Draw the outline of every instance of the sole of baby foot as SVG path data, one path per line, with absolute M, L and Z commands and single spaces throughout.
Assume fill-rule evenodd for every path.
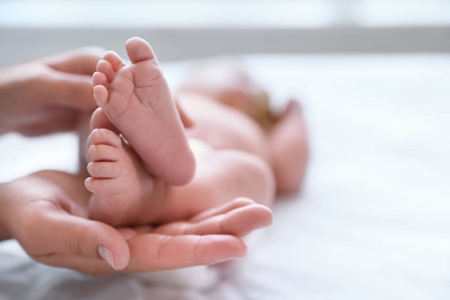
M 193 178 L 195 171 L 195 159 L 189 146 L 183 124 L 170 90 L 153 51 L 147 42 L 139 38 L 132 38 L 126 42 L 126 49 L 132 64 L 127 66 L 119 56 L 113 52 L 108 52 L 98 64 L 97 69 L 93 76 L 94 97 L 111 122 L 126 139 L 155 176 L 173 185 L 185 185 Z

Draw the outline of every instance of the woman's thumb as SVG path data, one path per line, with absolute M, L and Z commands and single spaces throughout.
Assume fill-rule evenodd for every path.
M 130 251 L 127 243 L 123 236 L 114 228 L 106 224 L 96 221 L 90 220 L 75 216 L 55 213 L 51 216 L 47 216 L 41 225 L 40 236 L 38 240 L 47 244 L 47 251 L 55 253 L 88 258 L 101 258 L 116 270 L 122 270 L 128 265 L 130 258 Z
M 94 111 L 98 106 L 94 98 L 91 76 L 67 73 L 55 71 L 53 78 L 55 81 L 53 93 L 53 100 L 66 107 L 74 108 L 83 111 Z

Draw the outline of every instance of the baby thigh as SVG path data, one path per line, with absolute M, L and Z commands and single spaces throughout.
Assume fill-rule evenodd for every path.
M 257 156 L 240 151 L 232 150 L 221 150 L 217 151 L 213 150 L 197 159 L 197 169 L 195 177 L 188 185 L 181 187 L 172 187 L 168 190 L 162 215 L 171 218 L 175 217 L 177 219 L 187 218 L 205 210 L 219 206 L 238 197 L 246 197 L 251 199 L 258 203 L 271 207 L 275 197 L 275 180 L 272 172 L 268 164 Z M 162 221 L 166 221 L 164 217 Z

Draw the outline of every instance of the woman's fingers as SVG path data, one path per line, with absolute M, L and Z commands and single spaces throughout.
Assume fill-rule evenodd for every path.
M 53 254 L 46 256 L 36 258 L 39 262 L 50 265 L 68 268 L 96 276 L 103 276 L 118 272 L 125 273 L 148 272 L 162 270 L 168 270 L 201 265 L 208 265 L 215 264 L 236 258 L 245 256 L 246 252 L 246 246 L 242 240 L 233 236 L 223 235 L 209 235 L 203 236 L 195 235 L 171 236 L 149 233 L 144 233 L 133 237 L 128 241 L 131 252 L 131 257 L 130 262 L 125 269 L 117 271 L 113 270 L 106 262 L 100 259 L 83 257 L 84 256 L 65 254 Z
M 246 247 L 244 242 L 239 238 L 228 235 L 184 235 L 174 236 L 151 233 L 136 236 L 128 241 L 131 254 L 130 265 L 123 271 L 130 272 L 143 272 L 161 270 L 167 270 L 202 265 L 207 265 L 214 264 L 235 258 L 242 257 L 246 255 Z
M 98 62 L 103 56 L 106 52 L 105 50 L 97 47 L 88 47 L 86 48 L 81 48 L 72 50 L 41 59 L 39 62 L 43 63 L 56 70 L 61 72 L 87 75 L 91 76 L 95 71 L 96 66 Z
M 240 237 L 245 236 L 255 230 L 258 229 L 269 226 L 272 222 L 272 218 L 273 218 L 271 210 L 265 206 L 258 204 L 252 204 L 247 206 L 241 207 L 228 212 L 225 214 L 212 217 L 197 223 L 192 223 L 185 227 L 185 234 L 195 233 L 196 234 L 228 234 Z
M 103 276 L 111 274 L 118 272 L 113 269 L 110 265 L 100 258 L 97 259 L 93 258 L 88 258 L 79 256 L 62 254 L 55 254 L 57 253 L 46 256 L 33 258 L 39 262 L 47 265 L 66 268 L 74 270 L 95 276 Z
M 190 221 L 193 222 L 198 222 L 209 218 L 213 216 L 224 214 L 234 209 L 252 204 L 255 204 L 256 202 L 248 198 L 240 197 L 241 198 L 237 198 L 218 207 L 210 209 L 200 213 L 192 218 Z
M 83 110 L 94 110 L 97 106 L 93 96 L 93 90 L 91 77 L 95 70 L 98 62 L 105 52 L 103 49 L 92 47 L 73 50 L 49 57 L 38 61 L 49 67 L 49 73 L 54 76 L 49 77 L 50 89 L 48 92 L 53 99 L 63 103 L 69 107 L 76 108 Z
M 194 217 L 193 221 L 187 221 L 177 222 L 160 226 L 153 231 L 158 233 L 174 235 L 193 234 L 197 235 L 216 234 L 227 234 L 239 237 L 242 237 L 257 229 L 269 226 L 272 222 L 273 216 L 271 210 L 265 206 L 258 204 L 250 203 L 240 206 L 244 202 L 238 201 L 231 205 L 226 205 L 220 209 L 215 209 L 204 213 L 203 218 L 198 218 Z
M 26 136 L 37 136 L 50 133 L 59 132 L 70 131 L 74 129 L 78 123 L 79 119 L 79 115 L 74 113 L 72 109 L 64 108 L 55 109 L 47 113 L 47 118 L 30 124 L 26 123 L 18 127 L 16 131 Z
M 91 112 L 98 107 L 93 95 L 93 89 L 90 75 L 84 75 L 52 71 L 52 76 L 48 78 L 49 98 L 54 102 L 62 106 L 76 109 L 82 111 L 87 111 Z

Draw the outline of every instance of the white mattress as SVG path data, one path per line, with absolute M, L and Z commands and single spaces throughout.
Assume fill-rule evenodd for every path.
M 424 54 L 420 55 L 286 56 L 269 55 L 245 57 L 250 67 L 268 86 L 275 101 L 275 107 L 281 107 L 288 95 L 298 96 L 302 101 L 309 124 L 312 144 L 312 158 L 303 193 L 278 202 L 274 208 L 275 222 L 269 229 L 260 231 L 249 240 L 249 252 L 247 258 L 236 261 L 229 270 L 221 273 L 206 267 L 140 275 L 119 275 L 98 279 L 67 270 L 49 268 L 27 259 L 13 241 L 0 243 L 0 299 L 233 299 L 450 299 L 450 55 Z M 41 168 L 52 168 L 74 171 L 76 164 L 76 137 L 69 134 L 30 139 L 11 134 L 0 137 L 0 181 L 5 181 Z M 190 63 L 165 64 L 165 70 L 171 83 L 177 83 Z

